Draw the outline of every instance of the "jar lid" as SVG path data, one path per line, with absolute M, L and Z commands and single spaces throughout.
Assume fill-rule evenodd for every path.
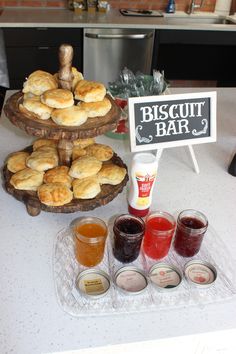
M 176 267 L 172 265 L 165 263 L 159 262 L 161 263 L 157 263 L 152 266 L 149 272 L 149 277 L 153 285 L 162 291 L 167 291 L 176 289 L 181 283 L 182 281 L 182 275 L 180 270 Z
M 186 278 L 189 282 L 190 283 L 200 288 L 207 288 L 211 286 L 216 281 L 217 275 L 217 271 L 215 267 L 211 264 L 207 262 L 200 260 L 193 260 L 185 264 L 184 269 L 184 273 Z
M 132 295 L 135 294 L 139 294 L 143 292 L 146 288 L 148 284 L 148 281 L 143 271 L 135 267 L 131 266 L 124 266 L 117 271 L 114 276 L 116 285 L 123 293 Z
M 108 274 L 101 270 L 97 269 L 89 269 L 82 271 L 78 276 L 75 283 L 75 285 L 76 289 L 84 296 L 90 298 L 99 298 L 103 296 L 109 291 L 110 287 L 110 278 Z

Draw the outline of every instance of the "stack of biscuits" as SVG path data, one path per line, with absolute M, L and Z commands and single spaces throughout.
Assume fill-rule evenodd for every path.
M 96 143 L 92 137 L 87 139 L 78 139 L 73 142 L 72 161 L 71 167 L 59 165 L 59 158 L 57 148 L 58 141 L 47 139 L 37 139 L 33 144 L 33 152 L 29 153 L 24 151 L 15 152 L 10 155 L 7 160 L 7 168 L 12 174 L 10 179 L 10 183 L 15 189 L 32 191 L 36 191 L 39 199 L 44 204 L 50 206 L 61 206 L 69 203 L 74 199 L 94 199 L 101 191 L 101 186 L 104 184 L 117 185 L 121 183 L 125 177 L 126 173 L 126 169 L 112 163 L 113 151 L 110 146 Z
M 31 113 L 35 117 L 42 120 L 47 120 L 51 118 L 57 125 L 64 126 L 73 126 L 77 127 L 86 122 L 88 118 L 101 117 L 107 114 L 111 108 L 111 101 L 106 97 L 106 88 L 102 83 L 84 80 L 83 76 L 76 68 L 72 67 L 72 74 L 73 78 L 72 85 L 72 91 L 60 88 L 58 82 L 58 74 L 53 75 L 47 72 L 40 70 L 33 72 L 23 84 L 23 90 L 24 95 L 22 103 L 18 106 L 22 113 Z

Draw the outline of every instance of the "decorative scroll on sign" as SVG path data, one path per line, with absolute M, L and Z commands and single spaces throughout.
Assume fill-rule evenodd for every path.
M 129 98 L 129 115 L 130 133 L 131 151 L 136 151 L 149 150 L 170 147 L 197 144 L 216 141 L 216 92 L 206 92 L 202 93 L 157 96 L 139 97 Z

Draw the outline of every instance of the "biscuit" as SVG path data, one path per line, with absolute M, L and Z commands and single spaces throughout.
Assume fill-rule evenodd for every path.
M 80 72 L 74 67 L 72 67 L 72 73 L 73 77 L 72 84 L 72 90 L 74 91 L 75 88 L 79 81 L 84 79 L 84 78 L 81 72 Z
M 26 161 L 26 165 L 34 170 L 41 171 L 45 171 L 49 169 L 51 169 L 57 166 L 58 166 L 58 162 L 59 158 L 58 157 L 57 150 L 53 147 L 48 146 L 44 146 L 40 148 L 39 148 L 32 153 L 27 159 Z
M 75 179 L 72 184 L 73 188 L 73 190 L 74 198 L 83 199 L 90 199 L 94 198 L 100 193 L 101 189 L 100 185 L 98 182 L 96 177 L 87 177 L 89 178 L 79 179 Z
M 33 143 L 33 149 L 34 151 L 44 146 L 48 146 L 55 147 L 56 149 L 58 142 L 57 140 L 49 139 L 40 138 L 36 140 Z
M 101 184 L 107 184 L 116 185 L 122 182 L 126 174 L 127 173 L 125 168 L 119 166 L 114 164 L 106 164 L 108 165 L 103 165 L 101 169 L 98 173 L 97 175 L 98 181 Z
M 41 202 L 42 203 L 49 206 L 61 206 L 66 204 L 70 202 L 73 198 L 73 194 L 71 190 L 68 187 L 61 183 L 47 183 L 49 184 L 44 184 L 39 187 L 38 190 L 38 197 Z
M 29 168 L 26 168 L 22 170 L 17 172 L 11 177 L 10 182 L 14 187 L 15 189 L 24 190 L 29 190 L 36 191 L 41 184 L 42 186 L 43 180 L 44 172 L 41 172 L 33 170 Z
M 76 86 L 74 91 L 75 99 L 77 99 L 86 102 L 93 102 L 102 101 L 104 98 L 106 94 L 106 90 L 105 86 L 101 83 L 92 81 L 80 80 Z
M 85 149 L 88 156 L 93 156 L 97 158 L 98 160 L 102 161 L 106 161 L 111 159 L 113 155 L 113 151 L 112 148 L 107 145 L 95 143 L 95 144 L 87 146 Z
M 39 96 L 48 90 L 55 89 L 58 87 L 58 84 L 54 77 L 49 73 L 41 70 L 37 70 L 29 75 L 28 79 L 24 82 L 23 87 L 23 93 L 31 93 L 35 95 L 39 95 Z
M 53 108 L 50 107 L 41 102 L 40 97 L 41 96 L 33 96 L 33 97 L 25 99 L 24 99 L 22 104 L 24 108 L 33 113 L 37 115 L 39 119 L 46 120 L 50 118 Z
M 74 103 L 73 96 L 72 92 L 68 90 L 64 89 L 54 89 L 44 92 L 41 96 L 41 102 L 47 105 L 52 108 L 61 109 L 73 106 Z
M 8 157 L 7 162 L 7 166 L 8 170 L 14 173 L 15 173 L 26 168 L 26 160 L 29 155 L 31 155 L 27 152 L 21 151 L 13 153 Z
M 26 92 L 28 93 L 24 93 L 23 97 L 24 101 L 25 99 L 34 98 L 38 100 L 40 100 L 40 96 L 35 95 L 30 92 Z
M 59 166 L 57 167 L 56 167 L 47 171 L 44 175 L 44 180 L 43 178 L 44 183 L 61 183 L 65 185 L 69 188 L 71 188 L 72 178 L 68 175 L 69 167 L 65 166 Z
M 72 150 L 72 160 L 78 159 L 78 158 L 86 155 L 86 150 L 81 148 L 78 146 L 74 146 Z
M 51 115 L 51 117 L 54 122 L 59 125 L 70 126 L 79 126 L 86 122 L 88 117 L 87 112 L 79 107 L 80 106 L 70 106 L 72 107 L 61 109 L 54 109 Z
M 76 146 L 78 146 L 83 149 L 88 146 L 95 143 L 95 142 L 94 138 L 85 138 L 83 139 L 77 139 L 73 141 L 73 145 Z
M 71 162 L 73 163 L 69 171 L 69 175 L 72 177 L 81 179 L 92 176 L 97 174 L 97 172 L 101 169 L 102 165 L 101 161 L 97 160 L 95 157 L 89 156 L 83 156 Z
M 106 115 L 110 110 L 112 106 L 111 103 L 109 99 L 105 97 L 102 101 L 94 102 L 81 102 L 77 104 L 81 107 L 81 108 L 86 110 L 89 118 L 98 117 L 100 117 Z

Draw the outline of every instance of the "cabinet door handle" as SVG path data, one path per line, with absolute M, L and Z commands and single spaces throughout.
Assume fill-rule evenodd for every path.
M 41 31 L 46 31 L 49 29 L 46 27 L 37 27 L 36 30 Z
M 40 50 L 48 50 L 50 48 L 46 46 L 42 46 L 37 48 Z
M 131 34 L 99 34 L 89 33 L 85 33 L 85 37 L 89 38 L 98 39 L 130 39 L 134 40 L 141 39 L 147 39 L 153 37 L 153 32 L 148 32 L 150 33 Z

